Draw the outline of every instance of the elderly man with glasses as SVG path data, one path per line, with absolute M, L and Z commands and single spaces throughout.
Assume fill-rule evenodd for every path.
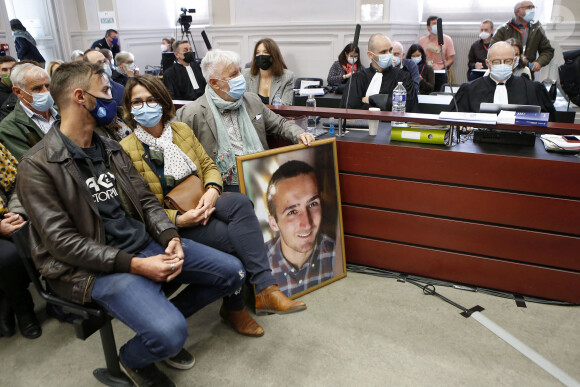
M 457 103 L 458 110 L 464 112 L 479 112 L 481 102 L 504 104 L 537 105 L 541 107 L 542 112 L 550 112 L 550 121 L 554 120 L 555 109 L 544 86 L 540 83 L 528 80 L 527 78 L 513 75 L 513 69 L 516 64 L 515 52 L 512 46 L 506 42 L 498 42 L 489 48 L 486 64 L 491 74 L 462 85 L 458 91 L 455 99 Z M 452 102 L 449 110 L 456 110 Z
M 551 45 L 539 21 L 534 21 L 536 9 L 532 1 L 519 1 L 514 7 L 514 17 L 497 30 L 491 41 L 491 45 L 497 42 L 513 38 L 520 42 L 523 46 L 522 61 L 529 67 L 532 72 L 536 72 L 550 63 L 554 55 L 554 49 Z

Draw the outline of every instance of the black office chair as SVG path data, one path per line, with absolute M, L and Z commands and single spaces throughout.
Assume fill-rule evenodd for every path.
M 98 330 L 100 333 L 103 350 L 107 367 L 95 369 L 92 374 L 102 383 L 109 386 L 132 386 L 131 382 L 120 369 L 117 350 L 111 323 L 112 317 L 108 315 L 106 311 L 97 305 L 93 304 L 81 305 L 64 299 L 52 292 L 41 281 L 39 274 L 33 264 L 30 252 L 29 243 L 30 222 L 26 222 L 24 226 L 15 232 L 12 237 L 21 258 L 33 284 L 40 296 L 49 303 L 60 306 L 65 313 L 70 313 L 76 316 L 73 322 L 77 338 L 85 340 Z
M 319 83 L 319 87 L 322 87 L 323 85 L 323 79 L 319 78 L 297 78 L 295 81 L 294 89 L 299 89 L 301 86 L 301 82 L 304 81 L 318 81 Z

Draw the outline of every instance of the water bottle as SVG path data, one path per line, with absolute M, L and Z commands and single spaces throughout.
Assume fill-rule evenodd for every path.
M 316 126 L 316 116 L 308 116 L 307 121 L 307 132 L 314 133 Z M 306 107 L 316 107 L 316 101 L 313 95 L 311 94 L 310 94 L 306 102 Z
M 398 82 L 398 84 L 393 91 L 392 100 L 392 112 L 398 112 L 405 113 L 406 109 L 406 95 L 407 93 L 405 88 L 402 83 L 403 82 Z M 396 126 L 406 126 L 406 123 L 402 122 L 392 122 L 391 126 L 395 127 Z
M 333 136 L 334 136 L 335 132 L 335 126 L 334 119 L 335 118 L 331 117 L 329 119 L 329 134 Z
M 278 107 L 282 106 L 282 101 L 279 94 L 275 94 L 275 95 L 272 101 L 272 105 L 276 108 L 280 108 Z

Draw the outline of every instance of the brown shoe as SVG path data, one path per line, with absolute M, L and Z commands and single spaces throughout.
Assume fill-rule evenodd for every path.
M 225 308 L 223 304 L 222 305 L 219 312 L 221 317 L 237 332 L 243 335 L 255 337 L 259 337 L 264 335 L 264 331 L 262 327 L 250 316 L 246 308 L 240 311 L 230 311 Z
M 298 312 L 306 309 L 306 304 L 301 301 L 294 301 L 289 299 L 282 293 L 277 285 L 272 285 L 258 293 L 256 296 L 256 314 L 258 315 L 273 314 L 271 313 L 284 314 Z

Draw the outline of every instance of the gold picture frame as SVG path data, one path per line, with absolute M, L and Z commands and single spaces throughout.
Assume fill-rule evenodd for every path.
M 336 142 L 334 138 L 312 142 L 312 146 L 294 145 L 237 157 L 237 165 L 240 191 L 248 196 L 254 204 L 254 210 L 261 226 L 271 269 L 283 293 L 293 299 L 325 286 L 346 276 L 346 263 L 344 251 L 344 240 L 336 146 Z

